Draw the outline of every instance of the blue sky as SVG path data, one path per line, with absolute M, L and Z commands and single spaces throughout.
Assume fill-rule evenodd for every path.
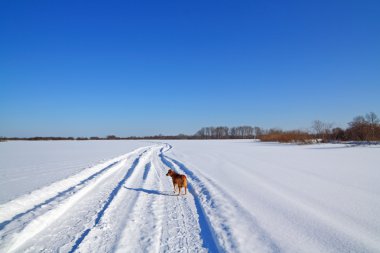
M 0 136 L 86 136 L 115 134 L 120 136 L 187 133 L 191 134 L 203 126 L 220 125 L 232 126 L 244 124 L 287 129 L 309 127 L 314 119 L 319 119 L 343 127 L 355 116 L 372 111 L 380 115 L 380 1 L 145 1 L 7 1 L 0 1 Z

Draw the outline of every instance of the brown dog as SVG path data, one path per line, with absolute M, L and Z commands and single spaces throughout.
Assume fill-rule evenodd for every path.
M 187 192 L 187 179 L 185 175 L 183 175 L 179 174 L 174 171 L 170 169 L 169 170 L 166 175 L 167 176 L 171 176 L 172 178 L 173 185 L 174 189 L 174 194 L 176 191 L 176 184 L 179 190 L 178 196 L 179 194 L 180 196 L 181 188 L 184 187 L 185 189 L 185 196 Z

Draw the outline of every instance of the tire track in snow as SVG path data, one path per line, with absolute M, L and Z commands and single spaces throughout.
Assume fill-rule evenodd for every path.
M 133 176 L 124 185 L 97 226 L 89 233 L 76 251 L 85 252 L 174 252 L 188 250 L 191 252 L 202 252 L 202 241 L 195 207 L 192 207 L 193 200 L 190 195 L 177 197 L 176 195 L 166 193 L 164 189 L 172 189 L 171 183 L 169 178 L 165 176 L 166 171 L 159 159 L 158 154 L 160 147 L 157 147 L 148 155 L 143 158 L 137 167 Z
M 4 249 L 8 248 L 9 252 L 15 251 L 21 247 L 32 238 L 41 232 L 49 228 L 54 222 L 59 221 L 65 226 L 63 227 L 58 225 L 58 232 L 70 230 L 64 234 L 69 233 L 71 229 L 65 225 L 66 220 L 62 220 L 61 215 L 67 217 L 67 214 L 73 214 L 73 208 L 84 202 L 80 200 L 92 200 L 93 194 L 97 192 L 96 187 L 99 185 L 103 185 L 112 184 L 112 181 L 108 180 L 116 176 L 122 172 L 122 168 L 128 161 L 126 157 L 116 168 L 115 166 L 113 170 L 108 170 L 99 176 L 94 178 L 94 180 L 87 184 L 74 194 L 70 194 L 68 198 L 63 201 L 53 206 L 45 213 L 32 219 L 27 225 L 23 224 L 22 231 L 8 235 L 12 238 L 7 238 L 6 245 L 2 245 L 3 250 Z M 87 220 L 82 217 L 78 219 L 82 223 Z M 135 155 L 136 151 L 134 151 L 125 155 L 129 158 L 128 154 Z M 50 239 L 49 232 L 47 232 L 48 240 Z M 74 218 L 79 216 L 74 213 Z M 41 244 L 46 244 L 43 240 Z M 142 148 L 137 150 L 143 150 Z M 41 238 L 38 240 L 41 242 Z M 101 198 L 102 194 L 99 195 Z
M 129 214 L 120 237 L 116 244 L 116 248 L 110 251 L 123 252 L 203 252 L 208 251 L 202 245 L 201 230 L 198 220 L 198 216 L 192 194 L 185 196 L 177 196 L 171 191 L 169 193 L 164 190 L 172 189 L 171 179 L 165 176 L 167 170 L 160 160 L 158 154 L 162 148 L 158 148 L 152 155 L 150 160 L 145 167 L 145 170 L 141 169 L 139 177 L 134 181 L 128 182 L 126 195 L 132 195 L 136 196 L 133 200 L 134 204 L 132 209 L 128 209 Z M 85 249 L 89 252 L 91 250 Z
M 114 246 L 114 252 L 152 252 L 160 242 L 160 233 L 158 230 L 160 221 L 156 213 L 155 205 L 162 201 L 160 193 L 155 186 L 158 181 L 157 174 L 154 174 L 155 166 L 153 163 L 154 158 L 157 148 L 150 155 L 149 159 L 138 175 L 136 177 L 134 181 L 131 181 L 124 185 L 125 193 L 125 197 L 130 196 L 134 196 L 133 201 L 134 203 L 128 211 L 128 214 L 123 227 L 120 232 L 120 236 Z
M 187 251 L 190 252 L 203 252 L 207 250 L 202 247 L 201 229 L 199 225 L 197 212 L 192 194 L 178 197 L 171 192 L 169 194 L 165 190 L 172 189 L 171 180 L 165 176 L 166 169 L 160 160 L 158 155 L 161 148 L 160 145 L 144 157 L 136 168 L 132 177 L 125 183 L 97 226 L 92 229 L 86 236 L 79 246 L 76 251 L 81 252 L 179 252 Z
M 145 167 L 145 168 L 143 176 L 143 180 L 146 180 L 149 172 L 151 168 L 151 162 L 150 162 L 146 164 Z
M 76 251 L 82 242 L 90 232 L 93 228 L 97 226 L 104 215 L 105 212 L 108 208 L 113 200 L 119 192 L 123 185 L 132 174 L 139 163 L 141 158 L 141 157 L 148 151 L 146 150 L 135 159 L 130 168 L 122 179 L 112 191 L 105 202 L 102 208 L 98 213 L 92 227 L 86 229 L 80 236 L 76 241 L 73 246 L 69 252 L 72 253 Z
M 259 251 L 266 247 L 266 252 L 279 252 L 278 247 L 251 216 L 246 215 L 243 208 L 217 185 L 201 175 L 196 175 L 182 163 L 165 155 L 172 147 L 168 144 L 164 146 L 155 144 L 155 147 L 148 147 L 141 149 L 141 153 L 135 153 L 133 159 L 120 161 L 107 169 L 103 168 L 83 180 L 87 180 L 75 190 L 66 193 L 47 204 L 47 214 L 42 215 L 47 222 L 38 217 L 22 228 L 21 232 L 14 235 L 16 240 L 11 242 L 11 250 L 25 250 L 31 252 L 53 250 L 67 252 L 124 252 L 129 249 L 134 252 L 170 252 L 187 251 L 194 252 L 207 251 L 212 252 L 243 251 L 235 234 L 233 220 L 227 215 L 233 212 L 237 212 L 243 216 L 242 221 L 248 223 L 245 225 L 254 229 L 249 231 L 248 237 L 256 237 L 253 243 Z M 164 176 L 168 168 L 185 173 L 189 180 L 189 188 L 188 195 L 178 197 L 164 191 L 172 188 L 170 177 Z M 220 195 L 226 199 L 221 202 Z M 57 242 L 63 235 L 62 242 Z M 41 209 L 46 207 L 41 204 Z M 32 241 L 27 241 L 34 237 Z
M 186 195 L 177 196 L 176 194 L 172 193 L 170 198 L 166 197 L 163 204 L 164 215 L 162 231 L 165 231 L 165 235 L 162 235 L 160 248 L 159 252 L 206 252 L 211 250 L 206 248 L 202 236 L 202 228 L 199 219 L 199 215 L 196 206 L 196 201 L 193 195 L 189 193 Z M 171 177 L 164 176 L 164 178 L 161 182 L 161 189 L 172 189 Z M 162 151 L 162 148 L 156 157 L 157 167 L 161 167 L 161 173 L 166 176 L 167 169 L 161 160 L 159 155 Z
M 189 179 L 188 181 L 188 192 L 193 195 L 197 211 L 199 218 L 199 224 L 201 228 L 201 235 L 203 242 L 203 246 L 211 252 L 224 252 L 216 237 L 216 233 L 211 225 L 210 221 L 205 212 L 203 208 L 200 200 Z M 159 156 L 163 164 L 164 164 L 171 169 L 178 171 L 175 167 L 172 162 L 169 161 L 167 157 L 162 153 L 166 152 L 172 148 L 169 144 L 168 148 L 164 151 L 163 147 L 160 151 Z M 195 175 L 188 169 L 185 174 L 190 177 Z
M 93 174 L 87 178 L 82 180 L 77 184 L 70 187 L 64 190 L 59 192 L 54 196 L 46 200 L 23 212 L 17 214 L 10 219 L 4 221 L 0 223 L 0 231 L 4 229 L 7 225 L 16 220 L 18 220 L 22 218 L 22 217 L 43 207 L 45 207 L 49 204 L 54 201 L 61 201 L 70 194 L 74 194 L 83 186 L 87 183 L 107 170 L 119 163 L 120 163 L 120 161 L 116 161 L 97 172 Z
M 26 195 L 21 196 L 7 203 L 0 205 L 0 233 L 5 234 L 4 230 L 8 225 L 17 220 L 19 222 L 22 218 L 24 224 L 28 219 L 32 219 L 34 217 L 24 217 L 30 215 L 35 215 L 34 212 L 40 212 L 36 215 L 41 215 L 43 211 L 42 209 L 48 207 L 52 204 L 62 201 L 71 195 L 83 188 L 93 180 L 105 173 L 107 171 L 126 160 L 135 153 L 144 148 L 139 148 L 126 154 L 110 160 L 109 162 L 103 162 L 107 165 L 102 166 L 99 164 L 83 170 L 77 174 L 51 184 L 51 185 L 36 190 Z
M 281 252 L 281 250 L 270 236 L 264 229 L 260 227 L 256 219 L 251 214 L 238 204 L 236 200 L 209 179 L 200 179 L 200 177 L 196 175 L 182 163 L 174 159 L 164 155 L 162 151 L 160 156 L 163 162 L 169 167 L 175 170 L 179 170 L 183 172 L 187 175 L 190 182 L 189 186 L 189 190 L 195 197 L 199 206 L 199 212 L 202 213 L 205 224 L 203 227 L 207 226 L 209 229 L 218 251 L 237 251 L 252 250 L 257 251 L 272 252 L 276 253 Z M 234 214 L 239 213 L 239 219 L 243 220 L 240 227 L 244 227 L 246 231 L 245 236 L 250 240 L 256 240 L 250 249 L 241 250 L 239 243 L 240 238 L 232 230 L 232 226 L 237 224 L 231 224 L 223 213 L 229 213 Z M 212 187 L 214 192 L 219 192 L 219 194 L 223 196 L 223 203 L 228 203 L 228 205 L 222 205 L 215 199 L 212 196 L 210 187 Z M 205 185 L 205 181 L 207 181 L 207 186 Z M 197 192 L 194 187 L 194 185 L 197 189 Z M 216 228 L 218 232 L 215 231 Z
M 134 237 L 139 237 L 140 233 L 130 233 L 124 238 L 123 233 L 126 229 L 135 228 L 137 223 L 142 223 L 138 228 L 147 231 L 146 233 L 141 233 L 147 239 L 151 238 L 154 233 L 152 228 L 143 223 L 144 217 L 148 219 L 156 221 L 155 217 L 152 210 L 146 211 L 146 203 L 150 206 L 157 200 L 155 198 L 147 200 L 146 195 L 156 193 L 155 190 L 146 190 L 145 186 L 150 184 L 152 172 L 151 162 L 155 148 L 151 148 L 153 149 L 141 159 L 133 174 L 123 185 L 119 193 L 111 204 L 101 220 L 96 227 L 94 227 L 77 250 L 81 252 L 114 252 L 118 250 L 118 245 L 127 242 L 127 244 L 122 246 L 121 252 L 137 252 L 125 249 L 139 241 Z M 143 206 L 143 212 L 135 212 Z M 156 226 L 155 223 L 150 222 L 148 225 Z M 150 248 L 150 243 L 144 248 Z M 155 239 L 150 242 L 156 242 Z

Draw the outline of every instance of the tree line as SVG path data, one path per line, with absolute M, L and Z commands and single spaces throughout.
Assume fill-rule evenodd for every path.
M 285 131 L 277 128 L 265 129 L 259 127 L 243 126 L 229 128 L 224 126 L 212 127 L 204 127 L 195 133 L 194 138 L 199 139 L 246 139 L 259 139 L 263 141 L 294 142 L 310 143 L 321 142 L 354 141 L 380 141 L 380 119 L 373 111 L 364 115 L 354 117 L 352 121 L 348 123 L 348 127 L 345 129 L 338 127 L 334 127 L 334 123 L 324 122 L 317 120 L 313 121 L 309 130 L 289 130 Z
M 256 136 L 261 134 L 262 129 L 258 127 L 246 126 L 242 126 L 234 127 L 230 128 L 225 126 L 220 126 L 216 127 L 204 127 L 197 131 L 194 136 L 195 138 L 206 139 L 222 139 L 243 138 L 241 139 L 250 138 L 256 138 Z
M 371 112 L 364 115 L 354 117 L 353 120 L 348 123 L 348 127 L 345 129 L 338 127 L 334 127 L 334 123 L 324 122 L 317 120 L 313 121 L 310 130 L 306 131 L 299 130 L 283 131 L 280 129 L 272 129 L 265 131 L 263 135 L 257 137 L 263 141 L 295 142 L 328 142 L 351 141 L 367 142 L 376 141 L 380 141 L 380 119 L 375 113 Z
M 169 135 L 139 136 L 119 137 L 115 135 L 109 135 L 105 137 L 33 137 L 27 138 L 9 137 L 0 137 L 0 141 L 15 140 L 26 140 L 30 141 L 51 140 L 75 140 L 79 141 L 90 140 L 152 140 L 185 139 L 259 139 L 263 141 L 296 142 L 306 143 L 313 142 L 326 142 L 349 141 L 380 141 L 380 119 L 375 113 L 371 112 L 364 115 L 355 116 L 352 121 L 348 123 L 348 127 L 345 129 L 338 127 L 334 127 L 333 123 L 324 122 L 317 120 L 313 121 L 310 130 L 290 130 L 286 131 L 277 128 L 265 129 L 255 126 L 239 126 L 235 127 L 219 126 L 202 127 L 195 134 L 191 135 L 180 134 L 176 135 Z

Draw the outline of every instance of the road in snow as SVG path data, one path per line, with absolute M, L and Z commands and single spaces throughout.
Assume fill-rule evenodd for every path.
M 133 150 L 129 147 L 124 154 L 87 168 L 74 170 L 70 176 L 0 205 L 0 252 L 208 252 L 380 252 L 380 217 L 380 193 L 379 180 L 380 148 L 376 146 L 364 147 L 350 147 L 343 145 L 314 145 L 302 146 L 258 143 L 246 140 L 240 141 L 176 141 L 136 144 Z M 171 181 L 164 173 L 170 168 L 187 175 L 189 182 L 189 195 L 177 197 L 173 195 Z M 37 177 L 29 167 L 24 174 L 32 181 Z M 1 164 L 13 164 L 5 156 Z M 54 142 L 58 150 L 61 142 Z M 24 160 L 30 159 L 25 155 Z

